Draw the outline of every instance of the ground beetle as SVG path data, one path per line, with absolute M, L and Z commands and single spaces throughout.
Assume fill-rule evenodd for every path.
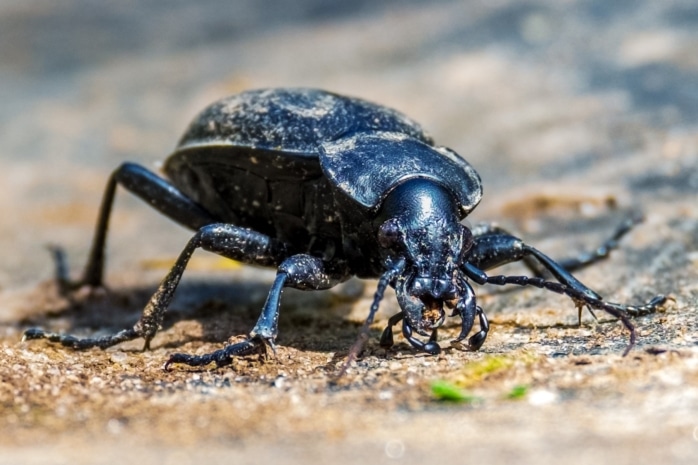
M 192 123 L 163 167 L 167 180 L 138 165 L 126 162 L 113 173 L 106 187 L 92 248 L 80 285 L 102 286 L 106 235 L 116 186 L 121 185 L 173 220 L 196 232 L 148 303 L 139 321 L 131 328 L 110 336 L 84 339 L 29 328 L 24 339 L 44 338 L 75 349 L 105 347 L 142 337 L 148 349 L 192 254 L 198 247 L 244 263 L 275 267 L 278 271 L 259 318 L 247 339 L 203 356 L 172 354 L 165 366 L 177 363 L 193 366 L 230 364 L 232 358 L 273 347 L 277 334 L 280 296 L 284 287 L 313 290 L 330 288 L 352 276 L 380 279 L 365 327 L 371 323 L 387 285 L 395 288 L 401 311 L 391 317 L 379 343 L 386 348 L 393 345 L 392 326 L 402 321 L 402 334 L 416 349 L 432 354 L 440 353 L 436 331 L 445 321 L 447 308 L 462 320 L 458 341 L 464 341 L 478 319 L 479 330 L 466 341 L 469 348 L 476 351 L 484 343 L 490 326 L 469 282 L 480 284 L 534 286 L 569 296 L 577 306 L 603 310 L 620 319 L 631 332 L 629 350 L 636 336 L 628 316 L 650 313 L 666 301 L 662 295 L 639 307 L 608 303 L 569 273 L 606 255 L 631 225 L 627 222 L 606 244 L 590 254 L 559 263 L 500 228 L 485 226 L 470 229 L 461 222 L 476 206 L 482 197 L 482 180 L 470 164 L 448 148 L 437 146 L 418 124 L 392 109 L 315 89 L 281 89 L 251 90 L 219 101 L 206 108 Z M 550 281 L 538 276 L 490 276 L 485 271 L 520 259 L 533 270 L 543 270 L 558 281 Z

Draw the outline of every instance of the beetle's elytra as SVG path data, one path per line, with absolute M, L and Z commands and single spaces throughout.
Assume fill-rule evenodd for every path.
M 112 174 L 107 185 L 91 251 L 82 279 L 77 284 L 95 286 L 102 285 L 105 241 L 116 185 L 122 186 L 170 218 L 196 232 L 147 305 L 135 326 L 108 337 L 83 339 L 31 329 L 25 331 L 25 339 L 45 338 L 72 348 L 106 347 L 141 337 L 149 347 L 192 253 L 199 247 L 245 263 L 274 267 L 278 270 L 259 319 L 246 340 L 202 356 L 172 354 L 165 366 L 177 363 L 198 366 L 213 363 L 219 366 L 229 364 L 232 357 L 248 354 L 275 344 L 282 288 L 327 289 L 353 276 L 380 279 L 367 321 L 371 322 L 387 285 L 395 288 L 401 311 L 390 319 L 379 343 L 386 348 L 393 345 L 392 326 L 401 322 L 403 335 L 417 350 L 438 354 L 437 331 L 448 315 L 461 318 L 460 342 L 468 337 L 467 347 L 475 351 L 484 343 L 490 326 L 470 284 L 531 285 L 569 296 L 579 306 L 603 310 L 621 319 L 631 333 L 630 349 L 636 337 L 628 316 L 652 312 L 666 301 L 661 295 L 640 306 L 608 303 L 569 272 L 602 258 L 631 225 L 627 222 L 608 243 L 586 256 L 559 263 L 505 231 L 495 227 L 483 226 L 471 229 L 460 223 L 479 203 L 483 192 L 480 177 L 470 164 L 448 148 L 437 146 L 418 124 L 392 109 L 316 89 L 278 89 L 253 90 L 218 101 L 207 108 L 193 121 L 164 166 L 165 179 L 136 164 L 125 163 Z M 533 270 L 545 270 L 558 281 L 547 281 L 540 277 L 489 275 L 485 271 L 521 259 Z M 480 329 L 470 336 L 476 317 Z

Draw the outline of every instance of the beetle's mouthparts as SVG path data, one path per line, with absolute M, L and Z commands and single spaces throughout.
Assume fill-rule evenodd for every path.
M 411 328 L 415 330 L 419 335 L 430 337 L 433 330 L 441 326 L 444 322 L 446 317 L 446 313 L 444 309 L 444 299 L 435 297 L 427 293 L 417 296 L 412 293 L 410 287 L 410 281 L 409 277 L 398 280 L 396 287 L 397 300 Z
M 442 300 L 433 298 L 428 296 L 425 296 L 420 299 L 424 305 L 421 314 L 421 322 L 420 326 L 425 330 L 432 330 L 439 327 L 444 323 L 446 316 Z

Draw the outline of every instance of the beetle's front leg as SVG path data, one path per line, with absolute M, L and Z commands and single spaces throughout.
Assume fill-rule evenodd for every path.
M 520 239 L 497 227 L 481 227 L 475 236 L 473 246 L 468 257 L 468 262 L 473 266 L 482 270 L 487 270 L 516 261 L 522 261 L 539 276 L 547 273 L 552 275 L 561 283 L 593 299 L 601 300 L 601 296 L 586 286 L 571 274 L 570 269 L 579 268 L 600 259 L 597 255 L 587 257 L 587 262 L 568 263 L 570 268 L 555 261 L 537 249 L 525 243 Z M 614 236 L 615 241 L 613 247 L 617 246 L 617 241 L 629 230 L 633 223 L 624 224 L 624 227 L 619 229 Z M 579 300 L 574 300 L 578 310 L 578 319 L 581 324 L 583 306 Z M 586 305 L 592 316 L 596 317 L 591 307 Z M 605 249 L 606 256 L 612 247 L 607 245 Z M 602 250 L 598 248 L 597 254 Z
M 231 363 L 232 357 L 251 353 L 260 350 L 264 350 L 268 346 L 273 349 L 278 332 L 279 305 L 282 292 L 284 287 L 290 287 L 306 290 L 314 290 L 329 289 L 345 279 L 348 275 L 341 266 L 333 266 L 314 256 L 303 254 L 290 256 L 280 264 L 276 278 L 271 288 L 261 314 L 255 326 L 250 333 L 248 339 L 239 343 L 229 345 L 219 350 L 200 356 L 177 353 L 172 355 L 164 365 L 167 370 L 171 364 L 178 363 L 193 366 L 202 366 L 214 363 L 220 367 Z

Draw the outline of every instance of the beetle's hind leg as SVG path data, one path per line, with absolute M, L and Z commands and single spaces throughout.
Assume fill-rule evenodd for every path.
M 561 267 L 570 272 L 578 270 L 594 264 L 608 258 L 611 252 L 619 247 L 620 240 L 638 224 L 643 221 L 643 217 L 640 213 L 635 213 L 623 221 L 616 229 L 611 236 L 595 249 L 590 251 L 582 252 L 575 256 L 566 258 L 556 259 L 556 261 Z M 548 276 L 535 260 L 525 259 L 526 265 L 536 273 L 536 275 L 543 277 Z
M 84 286 L 94 289 L 103 286 L 104 255 L 107 233 L 116 187 L 120 185 L 144 200 L 162 213 L 183 225 L 196 230 L 215 221 L 213 217 L 171 184 L 145 168 L 133 163 L 124 163 L 112 173 L 105 188 L 89 257 L 82 278 L 76 282 L 70 280 L 64 252 L 60 247 L 53 245 L 49 246 L 56 268 L 55 276 L 61 291 L 66 294 L 71 290 Z M 131 329 L 122 331 L 115 335 L 98 338 L 79 339 L 73 336 L 46 332 L 40 329 L 33 328 L 26 331 L 22 339 L 46 339 L 77 350 L 93 347 L 105 348 L 140 337 L 146 337 L 146 346 L 149 341 L 146 333 L 138 325 Z M 183 254 L 189 250 L 190 244 Z
M 81 280 L 72 283 L 68 278 L 64 255 L 61 250 L 55 247 L 51 249 L 56 263 L 56 276 L 62 290 L 69 290 L 85 285 L 92 287 L 99 287 L 103 285 L 104 256 L 107 233 L 116 190 L 119 185 L 144 200 L 154 208 L 175 221 L 195 231 L 207 224 L 215 223 L 214 217 L 189 198 L 169 182 L 143 167 L 133 163 L 124 163 L 111 174 L 105 188 L 90 252 Z
M 638 224 L 644 219 L 640 213 L 634 213 L 623 221 L 610 236 L 603 243 L 593 250 L 580 253 L 576 256 L 558 259 L 554 260 L 557 265 L 568 272 L 576 271 L 608 258 L 611 252 L 619 247 L 620 240 Z M 476 248 L 473 255 L 486 262 L 490 259 L 486 257 L 492 253 L 487 251 L 488 245 L 503 238 L 517 239 L 508 231 L 495 225 L 484 224 L 476 226 L 473 230 Z M 520 260 L 537 276 L 542 277 L 549 277 L 553 274 L 549 268 L 531 255 L 525 255 L 521 258 L 514 258 Z

